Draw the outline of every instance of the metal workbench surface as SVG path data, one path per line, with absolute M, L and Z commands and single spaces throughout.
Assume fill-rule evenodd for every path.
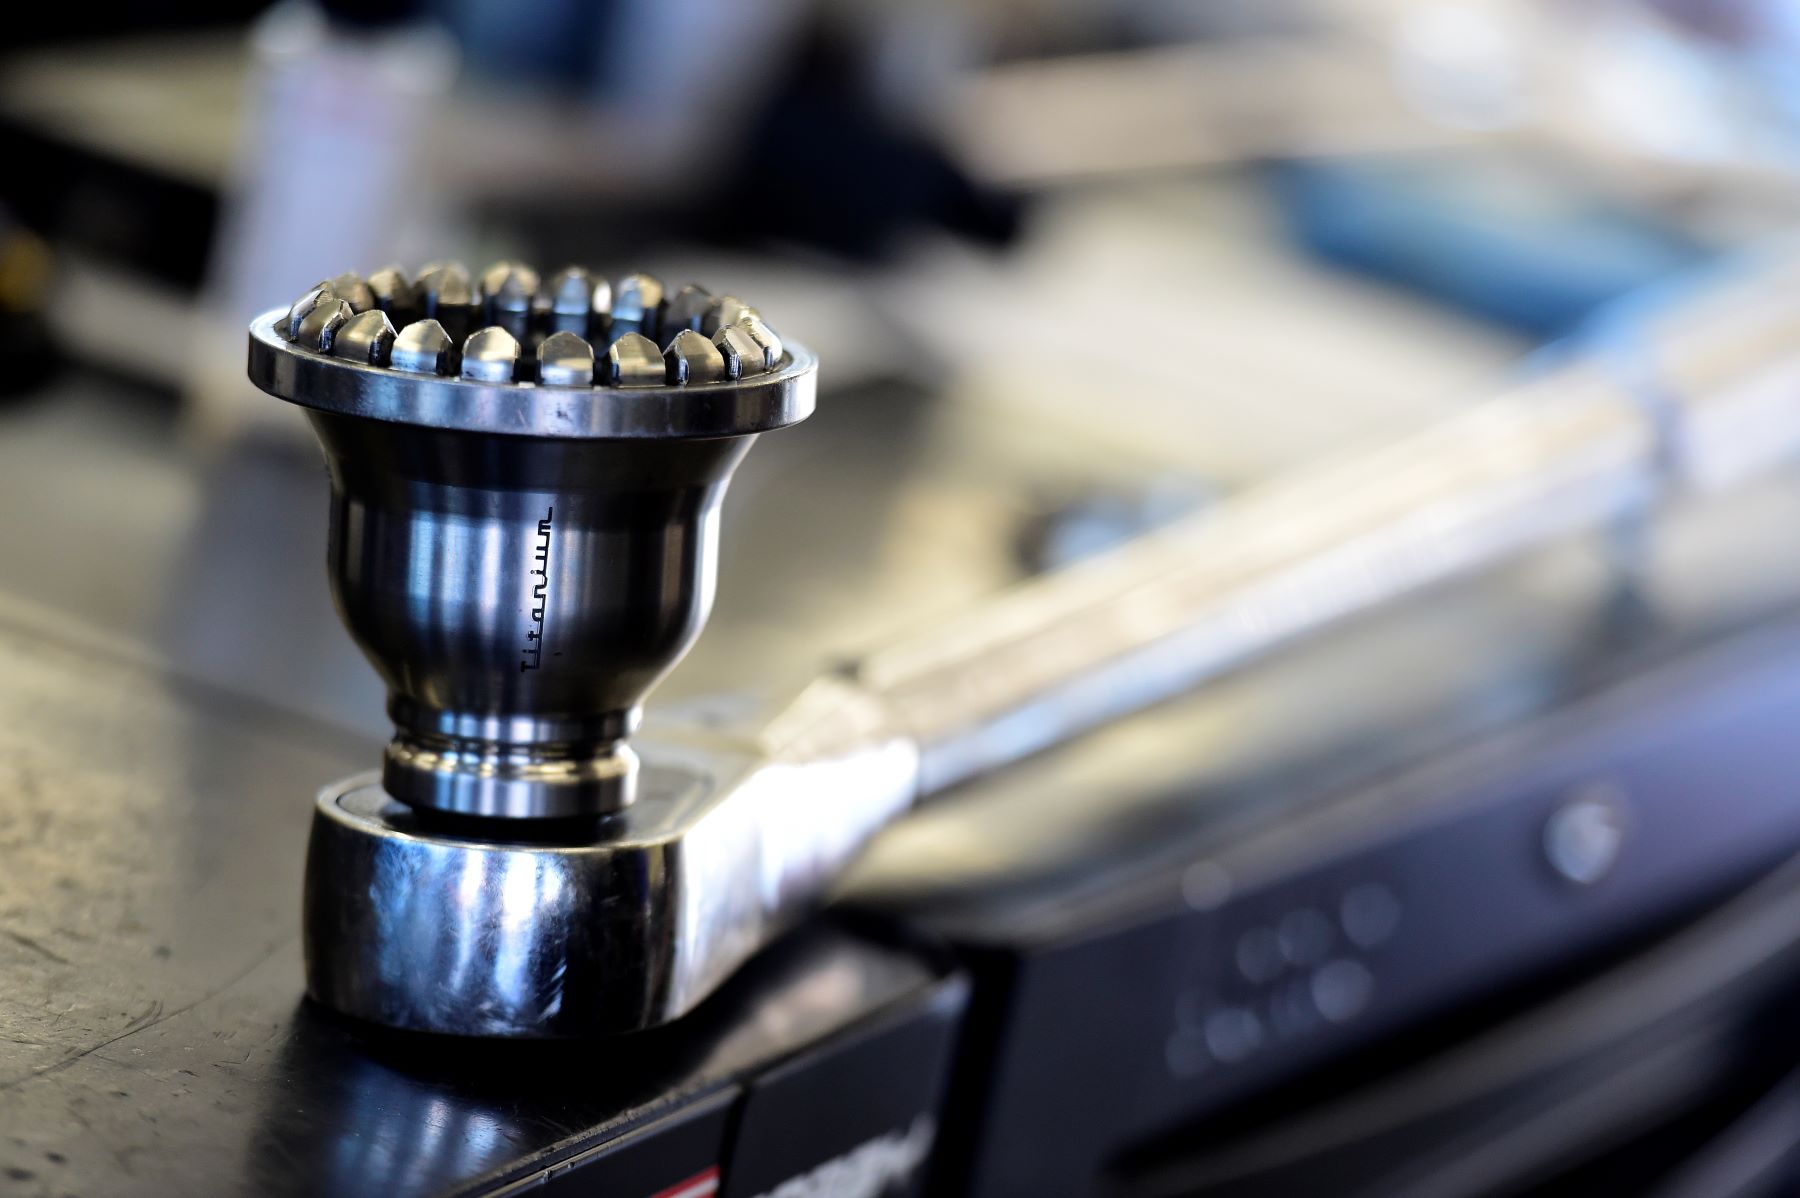
M 311 789 L 364 763 L 364 743 L 271 707 L 178 679 L 116 647 L 12 605 L 0 605 L 0 1191 L 10 1194 L 245 1193 L 405 1194 L 453 1190 L 482 1178 L 529 1172 L 678 1105 L 731 1089 L 736 1078 L 932 982 L 930 967 L 826 928 L 803 934 L 673 1031 L 585 1045 L 445 1043 L 382 1035 L 335 1020 L 303 1000 L 297 909 Z

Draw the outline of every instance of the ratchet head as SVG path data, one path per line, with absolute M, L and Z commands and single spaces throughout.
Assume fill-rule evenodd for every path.
M 826 676 L 808 687 L 757 730 L 663 724 L 645 743 L 640 799 L 616 815 L 585 822 L 450 821 L 394 801 L 374 774 L 330 786 L 318 797 L 307 864 L 304 931 L 309 993 L 338 1012 L 389 1027 L 462 1036 L 556 1038 L 617 1034 L 659 1025 L 691 1010 L 748 958 L 809 908 L 861 846 L 913 801 L 919 759 L 910 739 L 888 727 L 882 705 L 845 678 Z
M 703 335 L 707 293 L 687 287 L 663 341 L 660 284 L 635 275 L 616 288 L 636 305 L 621 322 L 588 272 L 572 269 L 551 276 L 554 292 L 541 295 L 537 271 L 503 262 L 475 276 L 453 263 L 425 267 L 414 283 L 393 267 L 368 280 L 341 274 L 251 323 L 248 372 L 259 388 L 305 408 L 325 450 L 333 486 L 329 572 L 335 600 L 349 630 L 386 682 L 396 733 L 386 752 L 381 783 L 389 796 L 419 811 L 529 820 L 589 816 L 620 810 L 633 798 L 638 764 L 627 743 L 646 695 L 697 639 L 713 600 L 719 509 L 730 476 L 756 435 L 805 419 L 813 407 L 815 359 L 790 341 L 765 357 L 746 352 L 761 322 L 739 304 L 712 338 Z M 760 369 L 727 371 L 727 360 Z

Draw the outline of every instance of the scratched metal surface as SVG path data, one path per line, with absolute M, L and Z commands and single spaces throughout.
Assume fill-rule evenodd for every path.
M 787 1051 L 929 980 L 925 966 L 821 928 L 802 936 L 738 981 L 676 1032 L 587 1047 L 443 1045 L 368 1035 L 304 1004 L 296 922 L 310 790 L 367 762 L 364 742 L 259 704 L 184 682 L 0 603 L 0 1194 L 421 1194 L 557 1154 L 642 1113 L 645 1102 L 720 1087 L 748 1063 Z
M 618 1045 L 594 1048 L 580 1085 L 555 1088 L 579 1054 L 521 1058 L 515 1071 L 468 1048 L 412 1054 L 366 1041 L 303 1004 L 296 927 L 310 798 L 322 784 L 374 765 L 387 732 L 377 683 L 331 612 L 324 579 L 325 481 L 317 459 L 247 447 L 212 458 L 188 454 L 167 425 L 100 380 L 75 375 L 32 402 L 0 410 L 0 1195 L 421 1192 L 549 1151 L 626 1112 L 659 1089 L 714 1085 L 759 1052 L 802 1041 L 858 1006 L 918 984 L 918 965 L 817 932 L 788 963 L 764 962 L 672 1033 L 635 1040 L 622 1071 Z M 1110 480 L 1161 473 L 1123 450 L 1098 459 L 1054 429 L 1021 429 L 900 386 L 838 396 L 814 421 L 756 447 L 730 498 L 720 608 L 699 650 L 658 699 L 782 690 L 814 668 L 828 647 L 858 648 L 1018 576 L 1013 534 L 1032 511 Z

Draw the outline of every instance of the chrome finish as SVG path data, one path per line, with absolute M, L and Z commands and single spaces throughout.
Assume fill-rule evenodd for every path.
M 615 339 L 629 333 L 640 333 L 654 340 L 658 333 L 664 290 L 662 283 L 653 276 L 639 273 L 625 276 L 612 291 L 610 332 Z
M 329 568 L 336 602 L 348 628 L 387 682 L 396 734 L 385 756 L 384 782 L 393 797 L 418 806 L 483 816 L 562 817 L 617 809 L 630 801 L 634 759 L 623 743 L 634 729 L 643 697 L 690 647 L 703 625 L 713 597 L 718 508 L 730 476 L 751 438 L 653 439 L 493 438 L 316 412 L 311 416 L 331 466 L 334 496 Z
M 720 331 L 755 313 L 751 307 L 736 297 L 727 295 L 714 299 L 708 307 L 701 322 L 700 331 L 710 338 L 715 338 Z
M 546 403 L 544 392 L 528 384 L 489 385 L 455 377 L 435 377 L 361 367 L 327 358 L 287 343 L 275 330 L 285 311 L 276 309 L 251 324 L 248 368 L 251 381 L 266 392 L 314 410 L 436 428 L 531 437 L 574 438 L 692 438 L 737 436 L 783 428 L 804 418 L 813 411 L 816 358 L 802 346 L 788 344 L 776 370 L 745 384 L 665 388 L 665 370 L 660 351 L 646 340 L 611 346 L 605 388 L 556 390 L 554 402 Z M 624 383 L 610 364 L 616 350 L 623 366 Z M 396 340 L 396 348 L 404 348 L 411 325 Z M 454 354 L 439 369 L 454 370 Z
M 665 306 L 657 337 L 663 345 L 667 346 L 679 331 L 686 330 L 700 331 L 705 315 L 712 305 L 714 297 L 705 289 L 694 284 L 687 284 L 682 287 L 670 298 Z
M 301 326 L 305 319 L 326 295 L 328 291 L 323 283 L 302 294 L 276 323 L 277 331 L 284 340 L 293 341 L 299 337 Z
M 1456 418 L 1391 446 L 1300 472 L 1071 568 L 1041 578 L 864 658 L 853 673 L 920 750 L 920 793 L 931 793 L 1204 683 L 1241 663 L 1407 593 L 1485 568 L 1548 542 L 1630 518 L 1647 504 L 1689 490 L 1717 489 L 1783 464 L 1800 451 L 1800 303 L 1800 253 L 1728 277 L 1649 316 L 1624 344 L 1599 344 Z
M 581 337 L 572 332 L 556 332 L 549 335 L 539 347 L 538 381 L 544 386 L 575 387 L 589 387 L 593 385 L 595 364 L 593 347 Z
M 375 366 L 386 366 L 396 334 L 387 314 L 377 309 L 372 309 L 353 316 L 338 329 L 332 341 L 331 352 L 334 357 Z
M 590 301 L 589 336 L 596 344 L 608 344 L 616 336 L 612 331 L 612 286 L 605 278 L 594 278 Z
M 594 297 L 595 284 L 588 272 L 580 267 L 567 267 L 553 276 L 538 301 L 543 311 L 543 322 L 547 332 L 567 332 L 584 338 L 590 336 L 590 314 Z
M 399 332 L 390 350 L 389 365 L 395 370 L 428 375 L 447 373 L 454 370 L 455 350 L 454 344 L 439 322 L 430 318 L 409 324 Z
M 865 659 L 857 673 L 921 747 L 921 790 L 940 789 L 1202 683 L 1238 663 L 1362 610 L 1613 518 L 1646 502 L 1657 492 L 1657 432 L 1631 394 L 1588 367 L 1554 374 L 1383 452 L 1285 480 L 1036 582 Z
M 668 382 L 673 385 L 703 384 L 724 381 L 727 376 L 725 362 L 718 348 L 697 331 L 690 329 L 683 329 L 674 335 L 664 356 Z
M 437 321 L 453 339 L 459 341 L 469 333 L 474 325 L 476 309 L 472 282 L 466 268 L 460 263 L 430 263 L 420 271 L 416 284 L 421 315 Z
M 783 341 L 752 311 L 746 314 L 739 320 L 738 324 L 752 341 L 761 348 L 763 355 L 763 371 L 776 370 L 784 355 Z
M 1557 538 L 1597 530 L 1683 488 L 1727 486 L 1800 452 L 1800 266 L 1784 266 L 1685 301 L 1643 328 L 1629 353 L 1571 354 L 1551 371 L 1410 440 L 1277 481 L 1089 562 L 1036 580 L 817 680 L 760 729 L 733 740 L 671 728 L 646 741 L 642 799 L 611 818 L 538 836 L 450 828 L 388 801 L 366 778 L 325 794 L 316 813 L 306 913 L 313 994 L 346 1013 L 406 1028 L 475 1035 L 562 1036 L 639 1029 L 680 1015 L 814 901 L 872 834 L 920 797 L 1198 685 L 1243 662 L 1404 594 L 1482 569 Z M 361 487 L 393 489 L 385 458 L 340 441 L 382 426 L 320 414 L 335 472 L 358 462 Z M 392 535 L 364 529 L 341 500 L 339 522 L 376 547 Z M 273 333 L 276 312 L 265 317 L 266 345 L 302 357 Z M 658 479 L 680 462 L 644 467 Z M 397 698 L 397 720 L 418 723 Z
M 295 342 L 306 348 L 329 352 L 337 331 L 353 314 L 349 304 L 333 297 L 328 290 L 318 294 L 315 302 L 297 326 Z
M 498 383 L 510 382 L 514 379 L 521 348 L 515 336 L 502 327 L 490 326 L 471 335 L 464 344 L 461 355 L 461 372 L 463 378 L 479 382 Z
M 747 378 L 765 372 L 763 348 L 754 341 L 747 329 L 739 325 L 719 329 L 713 338 L 713 343 L 721 355 L 727 377 L 734 380 Z
M 594 386 L 594 349 L 573 332 L 548 335 L 522 383 L 519 340 L 497 325 L 472 334 L 459 355 L 436 321 L 418 321 L 396 336 L 379 309 L 355 316 L 326 290 L 302 320 L 300 341 L 290 346 L 276 330 L 287 314 L 269 313 L 252 325 L 250 372 L 263 389 L 308 406 L 335 484 L 329 575 L 344 622 L 388 685 L 396 731 L 383 759 L 388 794 L 417 808 L 486 818 L 561 819 L 619 811 L 634 797 L 638 760 L 627 746 L 644 696 L 694 642 L 712 603 L 719 508 L 731 473 L 756 435 L 811 412 L 813 361 L 801 351 L 788 356 L 779 378 L 747 387 L 666 388 L 662 358 L 651 352 L 656 387 L 608 393 Z M 453 268 L 425 273 L 442 301 L 458 282 Z M 488 276 L 503 298 L 523 269 Z M 333 355 L 308 351 L 316 328 Z M 589 300 L 585 276 L 578 287 L 583 313 Z
M 368 284 L 356 272 L 343 272 L 323 284 L 329 292 L 350 305 L 353 313 L 364 313 L 376 307 L 376 295 Z
M 607 353 L 605 381 L 608 385 L 624 388 L 659 387 L 665 382 L 666 370 L 662 357 L 653 341 L 639 333 L 626 333 L 613 342 Z
M 543 1038 L 613 1034 L 659 1025 L 688 1011 L 809 906 L 854 849 L 911 804 L 915 759 L 910 746 L 881 727 L 866 697 L 830 679 L 814 687 L 756 742 L 649 743 L 640 796 L 631 807 L 584 832 L 529 839 L 441 829 L 384 793 L 372 774 L 351 779 L 319 795 L 308 858 L 304 929 L 310 992 L 320 1003 L 353 1016 L 393 1027 L 460 1035 Z
M 396 326 L 404 326 L 416 318 L 419 308 L 417 290 L 399 266 L 391 265 L 372 272 L 367 281 L 377 307 L 386 314 Z
M 504 329 L 522 341 L 528 334 L 532 310 L 539 287 L 539 275 L 530 268 L 517 263 L 503 261 L 492 265 L 481 274 L 478 298 L 482 320 Z

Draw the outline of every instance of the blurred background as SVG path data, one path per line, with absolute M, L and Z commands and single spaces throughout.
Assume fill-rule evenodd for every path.
M 579 262 L 612 276 L 637 268 L 745 295 L 822 353 L 828 394 L 879 380 L 940 398 L 968 427 L 1004 427 L 1079 463 L 1024 466 L 1002 481 L 984 449 L 968 448 L 981 497 L 928 488 L 919 502 L 982 508 L 1059 553 L 1122 522 L 1153 520 L 1353 439 L 1378 439 L 1458 405 L 1525 351 L 1565 333 L 1606 300 L 1786 227 L 1797 204 L 1800 16 L 1782 2 L 1195 0 L 809 3 L 805 0 L 470 3 L 39 7 L 11 18 L 1 82 L 0 297 L 9 405 L 0 417 L 0 582 L 22 596 L 165 646 L 201 673 L 277 690 L 283 701 L 358 727 L 379 725 L 374 682 L 334 631 L 313 574 L 291 586 L 280 563 L 318 561 L 310 454 L 294 411 L 256 395 L 241 377 L 244 321 L 342 269 L 445 258 Z M 911 611 L 989 589 L 995 574 L 889 513 L 882 537 Z M 236 553 L 267 546 L 259 512 L 298 506 L 304 551 L 247 572 Z M 284 440 L 305 468 L 292 478 L 264 443 Z M 759 610 L 740 595 L 720 615 Z
M 1352 441 L 1378 441 L 1461 405 L 1523 354 L 1566 333 L 1607 300 L 1786 228 L 1800 203 L 1798 15 L 1782 2 L 1202 0 L 809 3 L 804 0 L 393 3 L 42 6 L 11 18 L 1 82 L 0 329 L 7 355 L 0 429 L 0 584 L 20 596 L 157 645 L 192 669 L 358 729 L 380 726 L 376 683 L 333 626 L 317 576 L 319 472 L 295 411 L 257 395 L 242 379 L 244 321 L 340 270 L 445 258 L 581 263 L 613 277 L 635 268 L 744 295 L 823 356 L 827 394 L 886 387 L 885 410 L 918 410 L 915 460 L 946 476 L 841 536 L 884 558 L 880 614 L 859 601 L 795 622 L 788 565 L 728 583 L 721 621 L 769 620 L 768 661 L 793 658 L 796 625 L 814 634 L 802 663 L 1017 576 L 1035 553 L 1073 554 Z M 830 430 L 819 426 L 785 460 L 754 462 L 739 494 L 815 467 Z M 674 686 L 716 689 L 704 652 Z M 792 485 L 795 521 L 828 519 Z M 905 474 L 903 442 L 888 442 L 888 471 Z M 946 537 L 926 505 L 957 512 Z
M 101 1 L 10 12 L 0 79 L 0 597 L 75 637 L 153 659 L 177 676 L 261 702 L 374 748 L 387 734 L 381 685 L 341 629 L 325 586 L 326 477 L 303 421 L 244 381 L 245 323 L 337 272 L 444 259 L 578 263 L 613 279 L 636 269 L 743 297 L 822 359 L 820 413 L 751 454 L 728 500 L 719 604 L 705 638 L 652 705 L 753 707 L 850 652 L 1307 464 L 1429 426 L 1556 355 L 1564 339 L 1675 280 L 1758 257 L 1800 223 L 1800 5 L 1790 0 L 384 0 L 366 4 Z M 1356 649 L 1221 690 L 1174 722 L 1134 726 L 1079 762 L 1039 766 L 957 815 L 925 818 L 876 852 L 861 883 L 873 907 L 1029 876 L 1066 894 L 1105 878 L 1094 847 L 1192 827 L 1195 777 L 1234 797 L 1324 793 L 1543 709 L 1618 640 L 1619 591 L 1566 564 L 1359 631 Z M 1660 597 L 1690 615 L 1724 585 L 1733 622 L 1800 594 L 1781 547 L 1800 503 L 1790 483 L 1716 519 L 1741 533 L 1729 571 L 1698 550 L 1672 568 Z M 1162 788 L 1116 827 L 1092 797 L 1140 766 Z M 1155 1152 L 1145 1194 L 1203 1191 Z
M 728 583 L 720 621 L 772 621 L 727 678 L 701 656 L 672 686 L 707 691 L 769 661 L 809 662 L 1348 442 L 1380 440 L 1444 413 L 1617 296 L 1786 228 L 1800 202 L 1800 15 L 1781 2 L 1225 0 L 808 3 L 807 0 L 40 7 L 9 20 L 0 128 L 0 584 L 23 597 L 156 644 L 189 668 L 355 728 L 380 727 L 375 681 L 333 625 L 314 569 L 322 485 L 296 411 L 249 388 L 241 370 L 247 317 L 347 268 L 507 257 L 633 271 L 749 296 L 826 362 L 826 392 L 911 394 L 924 472 L 953 475 L 867 517 L 842 537 L 882 557 L 881 612 L 851 600 L 794 621 L 802 561 Z M 815 427 L 790 461 L 753 460 L 739 494 L 816 467 L 828 428 Z M 798 493 L 784 519 L 828 518 Z

